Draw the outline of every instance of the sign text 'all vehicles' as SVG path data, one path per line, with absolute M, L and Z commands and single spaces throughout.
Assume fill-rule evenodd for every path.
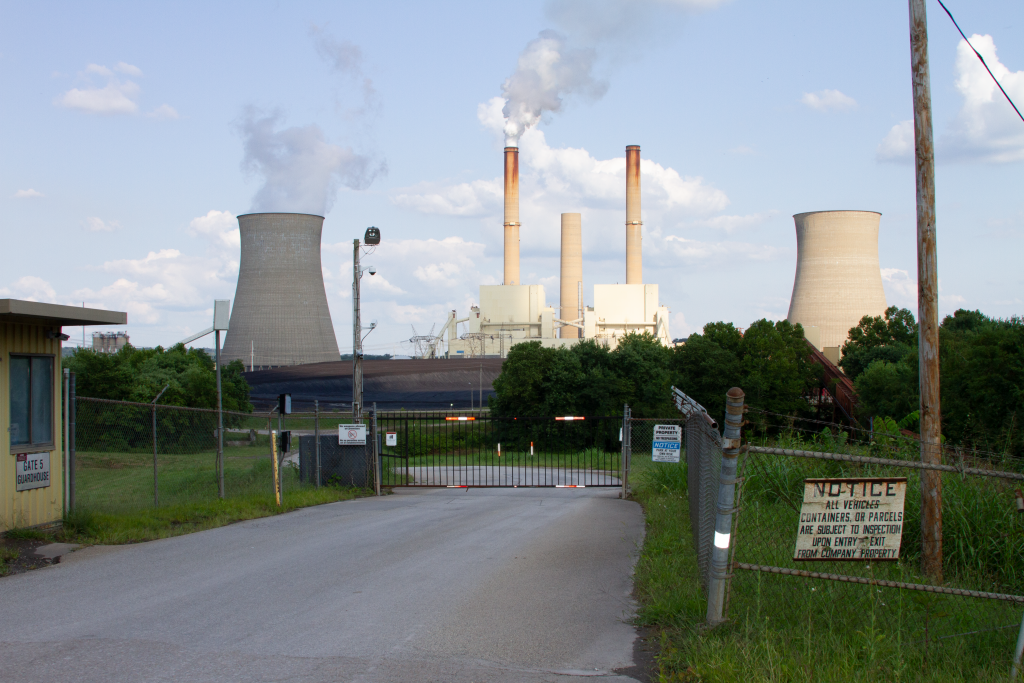
M 794 555 L 794 560 L 898 560 L 903 528 L 906 478 L 850 478 L 846 479 L 806 479 Z

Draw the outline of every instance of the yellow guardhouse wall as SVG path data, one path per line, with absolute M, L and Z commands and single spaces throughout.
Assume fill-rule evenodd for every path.
M 62 519 L 64 478 L 62 453 L 63 431 L 61 344 L 59 339 L 48 339 L 45 334 L 51 330 L 60 332 L 60 325 L 41 323 L 16 323 L 0 322 L 0 530 L 20 527 L 41 525 Z M 55 442 L 50 454 L 51 486 L 20 492 L 16 491 L 15 472 L 16 460 L 10 449 L 10 389 L 9 385 L 10 357 L 12 353 L 52 354 L 54 358 L 54 428 Z

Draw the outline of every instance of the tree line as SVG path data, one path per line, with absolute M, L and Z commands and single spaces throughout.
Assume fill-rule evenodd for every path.
M 702 404 L 717 421 L 723 419 L 725 391 L 736 385 L 744 389 L 748 406 L 780 416 L 809 417 L 815 410 L 807 398 L 822 384 L 822 369 L 811 361 L 811 351 L 800 324 L 762 319 L 743 331 L 726 322 L 711 322 L 674 349 L 662 346 L 650 333 L 626 335 L 612 351 L 590 339 L 568 348 L 543 348 L 538 341 L 513 346 L 494 385 L 496 394 L 489 403 L 496 416 L 587 415 L 620 415 L 626 403 L 637 417 L 668 417 L 674 415 L 669 388 L 674 385 Z M 1017 317 L 1001 321 L 963 308 L 941 321 L 940 340 L 942 432 L 948 442 L 990 451 L 1024 456 L 1024 431 L 1019 423 L 1024 419 L 1024 321 Z M 916 428 L 918 401 L 917 323 L 909 310 L 890 306 L 881 317 L 865 316 L 849 334 L 839 366 L 853 380 L 859 399 L 857 418 L 865 425 L 873 418 L 886 418 L 912 429 Z M 768 425 L 783 425 L 786 420 L 768 415 Z

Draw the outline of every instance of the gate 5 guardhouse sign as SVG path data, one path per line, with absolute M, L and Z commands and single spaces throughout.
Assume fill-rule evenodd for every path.
M 898 560 L 903 527 L 906 478 L 853 478 L 849 479 L 806 479 L 794 556 L 794 560 Z

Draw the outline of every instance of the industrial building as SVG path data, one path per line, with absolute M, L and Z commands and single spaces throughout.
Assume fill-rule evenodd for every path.
M 237 286 L 222 358 L 226 362 L 240 359 L 249 370 L 339 360 L 340 354 L 327 301 L 321 265 L 321 237 L 324 218 L 316 215 L 287 213 L 261 213 L 238 216 L 241 241 L 241 253 Z
M 92 332 L 92 347 L 93 351 L 101 353 L 115 353 L 125 346 L 129 344 L 129 335 L 123 331 L 115 332 Z
M 507 146 L 504 150 L 504 267 L 503 285 L 479 286 L 479 305 L 471 308 L 467 317 L 459 318 L 455 310 L 449 314 L 438 340 L 447 337 L 449 357 L 505 356 L 513 345 L 528 341 L 554 348 L 570 346 L 585 338 L 615 349 L 620 338 L 632 332 L 651 332 L 666 346 L 671 346 L 668 309 L 659 303 L 658 284 L 644 284 L 642 274 L 642 230 L 640 196 L 640 147 L 632 145 L 626 148 L 626 285 L 595 284 L 593 306 L 584 306 L 583 299 L 582 243 L 582 218 L 580 213 L 562 213 L 561 220 L 560 288 L 558 308 L 547 304 L 544 286 L 523 284 L 520 277 L 519 250 L 519 163 L 517 147 Z M 458 336 L 459 323 L 466 323 L 468 331 Z
M 802 325 L 808 340 L 834 363 L 838 363 L 842 346 L 848 338 L 849 330 L 858 325 L 863 316 L 882 316 L 887 306 L 881 276 L 878 248 L 878 237 L 881 214 L 876 212 L 847 210 L 800 213 L 794 216 L 798 251 L 796 271 L 788 318 L 791 323 Z
M 66 513 L 69 493 L 66 460 L 68 454 L 65 437 L 69 416 L 61 412 L 71 404 L 62 400 L 64 380 L 61 371 L 62 341 L 69 339 L 62 329 L 68 326 L 127 324 L 127 313 L 12 299 L 0 299 L 0 395 L 7 398 L 6 405 L 0 412 L 0 464 L 0 532 L 17 527 L 31 527 L 59 523 Z

